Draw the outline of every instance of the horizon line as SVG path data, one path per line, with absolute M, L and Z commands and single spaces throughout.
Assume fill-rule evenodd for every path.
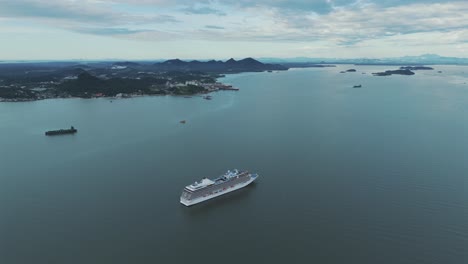
M 304 60 L 304 59 L 319 60 L 373 60 L 396 59 L 402 59 L 408 57 L 413 57 L 436 56 L 442 58 L 468 59 L 468 57 L 460 57 L 446 56 L 435 54 L 429 54 L 425 54 L 415 55 L 406 55 L 398 57 L 362 57 L 344 58 L 322 57 L 306 57 L 308 56 L 300 57 L 299 56 L 293 57 L 255 57 L 251 56 L 245 57 L 226 57 L 226 59 L 204 58 L 197 59 L 189 58 L 154 58 L 150 59 L 114 58 L 92 58 L 88 59 L 82 58 L 56 59 L 0 59 L 0 63 L 11 62 L 76 62 L 80 61 L 87 62 L 118 62 L 129 61 L 127 62 L 138 61 L 145 62 L 162 61 L 178 59 L 184 61 L 190 61 L 199 60 L 197 61 L 222 60 L 220 61 L 232 59 L 239 60 L 248 58 L 252 58 L 258 60 L 295 60 L 299 59 Z

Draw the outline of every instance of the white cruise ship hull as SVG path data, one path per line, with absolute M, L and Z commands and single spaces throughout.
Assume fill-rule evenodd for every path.
M 181 197 L 180 202 L 181 203 L 186 206 L 189 206 L 200 203 L 207 200 L 223 195 L 228 193 L 242 188 L 248 185 L 254 181 L 257 177 L 251 177 L 248 182 L 240 183 L 224 190 L 220 190 L 219 192 L 203 197 L 201 197 L 189 200 L 185 199 Z

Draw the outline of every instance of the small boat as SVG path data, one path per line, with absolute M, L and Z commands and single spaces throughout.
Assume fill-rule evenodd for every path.
M 181 120 L 180 122 L 181 124 L 185 124 L 186 122 L 186 120 Z
M 212 96 L 208 95 L 207 96 L 203 96 L 203 99 L 208 100 L 212 100 Z
M 361 85 L 354 85 L 353 88 L 361 88 L 363 86 Z

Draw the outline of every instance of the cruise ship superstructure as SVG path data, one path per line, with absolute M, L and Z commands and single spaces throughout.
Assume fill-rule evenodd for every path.
M 211 180 L 207 178 L 204 178 L 200 181 L 192 184 L 185 187 L 180 198 L 180 202 L 185 205 L 190 206 L 227 193 L 237 190 L 246 186 L 254 181 L 258 176 L 258 174 L 252 174 L 247 171 L 240 171 L 236 169 L 232 171 L 228 170 L 225 174 L 215 179 Z

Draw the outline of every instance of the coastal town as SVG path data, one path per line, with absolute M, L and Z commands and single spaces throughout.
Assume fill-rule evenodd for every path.
M 101 92 L 90 93 L 86 92 L 80 95 L 73 95 L 65 91 L 61 91 L 57 88 L 63 83 L 59 82 L 46 82 L 38 83 L 38 86 L 27 90 L 27 86 L 16 84 L 11 84 L 7 86 L 0 85 L 0 89 L 12 91 L 10 94 L 2 94 L 6 97 L 0 97 L 0 102 L 17 102 L 32 101 L 59 98 L 98 98 L 105 97 L 118 99 L 125 98 L 129 98 L 147 95 L 182 95 L 205 94 L 220 91 L 238 91 L 239 89 L 229 85 L 218 82 L 209 83 L 205 83 L 197 81 L 175 82 L 168 81 L 163 85 L 154 85 L 149 88 L 150 92 L 141 90 L 137 90 L 130 92 L 121 92 L 114 94 L 108 94 Z
M 236 91 L 240 89 L 217 81 L 227 73 L 233 73 L 278 70 L 288 70 L 281 65 L 267 64 L 248 58 L 238 61 L 231 59 L 225 62 L 217 61 L 200 62 L 196 61 L 186 62 L 179 60 L 170 60 L 159 63 L 144 63 L 124 62 L 79 64 L 75 63 L 44 63 L 16 64 L 12 65 L 0 64 L 0 102 L 14 102 L 31 101 L 58 98 L 98 98 L 102 97 L 115 98 L 126 98 L 147 95 L 164 95 L 187 96 L 198 94 L 205 94 L 218 91 Z

